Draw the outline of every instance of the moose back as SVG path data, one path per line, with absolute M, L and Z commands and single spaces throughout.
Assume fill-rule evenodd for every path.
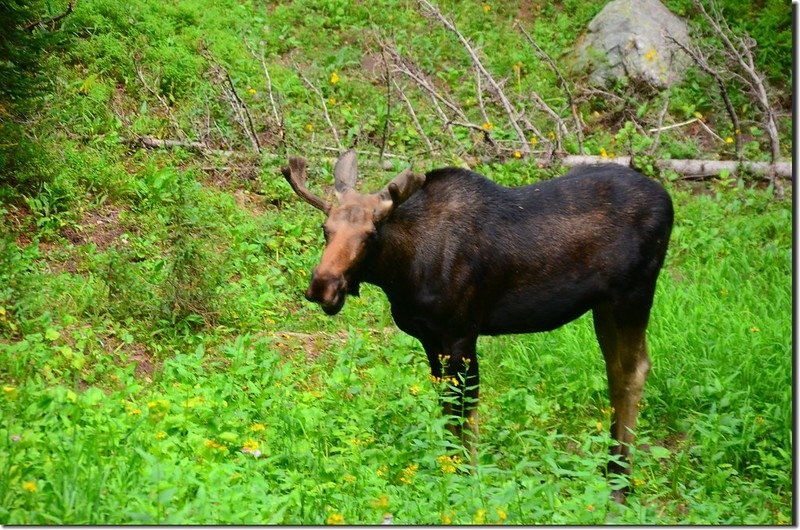
M 344 153 L 334 166 L 336 206 L 310 193 L 306 187 L 306 161 L 293 156 L 282 172 L 300 198 L 328 214 L 323 227 L 327 244 L 319 264 L 315 269 L 305 296 L 333 316 L 341 309 L 348 295 L 357 295 L 361 281 L 376 285 L 386 292 L 397 327 L 420 340 L 428 358 L 433 377 L 454 377 L 466 389 L 444 403 L 445 414 L 464 411 L 465 418 L 451 422 L 450 429 L 475 453 L 479 367 L 476 349 L 477 336 L 548 331 L 565 324 L 592 310 L 595 332 L 605 360 L 613 416 L 611 428 L 612 452 L 620 457 L 609 461 L 609 472 L 630 472 L 627 459 L 636 423 L 639 402 L 650 365 L 645 336 L 657 280 L 664 261 L 673 222 L 672 200 L 661 185 L 629 168 L 609 164 L 578 167 L 563 177 L 513 189 L 501 186 L 476 173 L 456 168 L 436 169 L 422 176 L 406 169 L 379 192 L 363 194 L 356 191 L 357 164 L 354 150 Z

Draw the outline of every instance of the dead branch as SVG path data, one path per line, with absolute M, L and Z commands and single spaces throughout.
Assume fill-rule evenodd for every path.
M 386 46 L 387 52 L 392 56 L 393 62 L 397 71 L 407 76 L 421 88 L 428 93 L 433 100 L 437 108 L 441 109 L 437 102 L 442 104 L 464 121 L 469 121 L 461 108 L 457 105 L 441 95 L 418 67 L 406 59 L 393 47 Z
M 383 161 L 383 154 L 385 150 L 388 139 L 388 135 L 391 112 L 391 96 L 392 88 L 390 71 L 385 51 L 382 47 L 382 56 L 385 70 L 384 72 L 386 84 L 386 115 L 384 123 L 380 152 L 379 162 Z
M 300 66 L 294 63 L 295 69 L 303 80 L 320 99 L 323 109 L 324 115 L 332 132 L 340 152 L 344 152 L 344 149 L 337 131 L 331 119 L 323 93 L 302 73 Z
M 734 131 L 735 148 L 737 159 L 743 159 L 743 148 L 741 134 L 741 127 L 738 115 L 731 101 L 725 80 L 717 70 L 711 67 L 708 60 L 697 47 L 685 45 L 670 35 L 666 37 L 687 54 L 701 70 L 713 78 L 719 89 L 728 115 L 731 121 Z
M 50 26 L 52 30 L 55 26 L 55 24 L 69 15 L 74 11 L 77 0 L 70 0 L 65 12 L 46 20 L 40 20 L 32 22 L 25 26 L 24 30 L 32 33 L 34 29 L 38 27 L 44 28 Z
M 714 16 L 710 14 L 700 0 L 694 0 L 694 4 L 701 12 L 711 27 L 724 44 L 729 58 L 737 64 L 745 74 L 742 78 L 753 93 L 755 102 L 760 108 L 764 116 L 764 122 L 770 141 L 772 162 L 777 162 L 780 157 L 780 146 L 775 113 L 768 96 L 764 78 L 756 69 L 752 50 L 754 43 L 751 39 L 747 40 L 734 34 L 716 7 L 714 0 L 708 0 Z M 732 42 L 736 39 L 737 43 Z
M 229 73 L 226 69 L 219 67 L 226 79 L 229 87 L 228 93 L 230 102 L 238 116 L 238 120 L 243 129 L 248 137 L 255 152 L 260 153 L 261 149 L 255 130 L 252 117 L 247 106 L 238 94 L 237 90 Z
M 514 26 L 518 28 L 526 39 L 556 75 L 560 86 L 566 95 L 573 119 L 580 154 L 584 154 L 583 139 L 583 128 L 572 92 L 567 81 L 553 60 L 536 42 L 532 37 L 522 26 L 519 21 L 515 21 Z M 566 131 L 565 125 L 559 118 L 560 126 Z M 536 94 L 537 99 L 541 98 Z M 549 106 L 547 108 L 552 111 Z
M 146 80 L 138 59 L 135 55 L 133 58 L 134 68 L 136 75 L 143 87 L 157 99 L 164 109 L 176 133 L 185 140 L 186 136 L 176 118 L 175 117 L 169 104 L 162 94 L 154 88 L 149 85 Z M 156 78 L 156 84 L 158 84 L 158 78 Z
M 723 171 L 727 171 L 731 174 L 736 174 L 743 170 L 758 175 L 765 175 L 768 180 L 772 174 L 791 180 L 793 179 L 792 164 L 788 162 L 771 163 L 767 162 L 738 161 L 697 160 L 677 159 L 656 160 L 656 166 L 662 169 L 668 169 L 685 176 L 703 176 L 718 175 Z M 591 164 L 610 163 L 626 166 L 631 166 L 632 160 L 629 156 L 610 158 L 598 156 L 590 156 L 568 155 L 560 160 L 562 165 L 569 167 Z M 546 159 L 539 162 L 548 163 Z
M 473 63 L 489 84 L 491 88 L 499 99 L 508 116 L 511 125 L 517 135 L 521 144 L 520 151 L 526 155 L 530 153 L 529 145 L 526 138 L 515 117 L 516 111 L 508 99 L 503 92 L 501 87 L 485 67 L 479 58 L 477 53 L 466 38 L 460 33 L 454 23 L 443 15 L 432 3 L 427 0 L 418 0 L 418 3 L 437 19 L 450 31 L 455 34 L 471 58 Z
M 388 158 L 392 158 L 401 160 L 410 161 L 412 157 L 405 155 L 399 155 L 386 152 L 383 152 L 382 156 Z M 363 156 L 369 156 L 380 157 L 381 153 L 367 150 L 355 149 L 356 153 Z M 311 147 L 310 150 L 318 150 L 332 152 L 341 152 L 339 147 L 333 147 L 322 146 L 318 147 Z
M 122 142 L 132 146 L 148 149 L 162 149 L 181 148 L 196 151 L 205 154 L 213 154 L 223 156 L 230 156 L 236 154 L 236 151 L 214 149 L 203 143 L 183 140 L 163 139 L 145 136 L 139 136 L 124 140 Z
M 263 50 L 256 55 L 260 61 L 264 75 L 269 100 L 275 126 L 278 128 L 279 140 L 280 144 L 283 148 L 285 155 L 287 151 L 285 122 L 284 124 L 283 114 L 279 111 L 273 92 L 273 88 L 270 74 L 265 59 Z M 250 52 L 255 58 L 256 54 L 255 51 L 250 48 Z
M 434 150 L 432 143 L 421 125 L 410 101 L 401 88 L 393 78 L 392 83 L 401 98 L 405 103 L 415 127 L 427 145 L 429 152 L 433 152 Z
M 662 108 L 658 116 L 657 126 L 655 129 L 651 129 L 647 132 L 655 132 L 655 136 L 651 145 L 648 151 L 648 155 L 655 156 L 656 151 L 660 143 L 661 133 L 664 130 L 662 126 L 664 118 L 667 112 L 669 103 L 669 93 L 665 93 Z

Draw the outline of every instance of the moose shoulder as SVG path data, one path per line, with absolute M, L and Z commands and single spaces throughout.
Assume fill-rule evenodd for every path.
M 553 330 L 591 310 L 597 337 L 606 362 L 610 399 L 615 412 L 610 432 L 616 442 L 611 451 L 621 456 L 608 464 L 611 472 L 629 472 L 626 460 L 635 429 L 638 404 L 650 365 L 645 338 L 657 278 L 665 257 L 673 220 L 672 201 L 661 185 L 630 169 L 610 164 L 579 167 L 563 177 L 523 187 L 505 188 L 473 172 L 455 168 L 438 169 L 421 176 L 405 170 L 377 194 L 362 194 L 354 191 L 357 174 L 355 152 L 351 150 L 341 157 L 334 168 L 338 206 L 331 206 L 305 188 L 305 161 L 294 157 L 282 172 L 300 197 L 329 215 L 324 225 L 327 244 L 305 296 L 333 315 L 342 308 L 347 294 L 357 294 L 361 281 L 378 285 L 387 295 L 397 327 L 421 341 L 434 377 L 449 376 L 464 384 L 457 411 L 465 411 L 465 422 L 454 422 L 451 428 L 474 451 L 479 374 L 476 344 L 478 336 Z M 445 413 L 451 414 L 451 405 L 445 404 Z

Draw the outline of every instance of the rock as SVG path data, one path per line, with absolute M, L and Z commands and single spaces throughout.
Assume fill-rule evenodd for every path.
M 589 72 L 589 83 L 596 85 L 605 85 L 618 79 L 624 81 L 643 82 L 657 88 L 664 88 L 674 85 L 682 79 L 682 74 L 688 64 L 688 58 L 668 39 L 668 35 L 683 43 L 689 43 L 687 24 L 667 9 L 659 0 L 613 0 L 589 23 L 587 33 L 577 42 L 574 69 L 578 72 Z

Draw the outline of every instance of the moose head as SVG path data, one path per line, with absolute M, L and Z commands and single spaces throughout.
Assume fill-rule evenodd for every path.
M 310 301 L 318 303 L 327 314 L 333 315 L 339 312 L 343 306 L 347 294 L 358 294 L 359 279 L 357 274 L 371 246 L 377 239 L 378 225 L 389 217 L 396 209 L 424 184 L 426 176 L 414 173 L 407 167 L 379 192 L 363 194 L 355 190 L 358 175 L 356 152 L 351 149 L 344 153 L 337 161 L 334 167 L 335 186 L 334 193 L 338 204 L 334 206 L 311 193 L 305 185 L 307 161 L 299 157 L 290 157 L 288 166 L 282 168 L 282 173 L 298 196 L 316 208 L 326 213 L 327 218 L 323 225 L 326 244 L 320 263 L 314 270 L 305 297 Z

